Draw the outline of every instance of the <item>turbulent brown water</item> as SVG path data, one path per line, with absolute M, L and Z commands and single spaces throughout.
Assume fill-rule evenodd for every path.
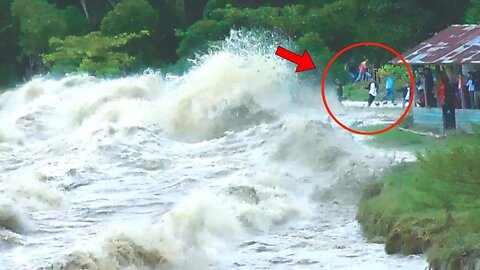
M 37 78 L 0 97 L 0 228 L 0 269 L 350 269 L 424 269 L 424 258 L 385 256 L 382 245 L 366 243 L 354 218 L 361 187 L 392 162 L 397 154 L 371 149 L 334 125 L 323 111 L 319 94 L 299 82 L 291 66 L 272 55 L 275 47 L 252 41 L 253 37 L 241 32 L 233 32 L 223 45 L 197 60 L 193 68 L 179 77 L 159 72 L 111 80 L 102 80 L 87 76 L 69 76 L 59 79 Z M 361 119 L 382 119 L 378 112 L 356 109 L 342 110 L 345 121 L 352 123 Z

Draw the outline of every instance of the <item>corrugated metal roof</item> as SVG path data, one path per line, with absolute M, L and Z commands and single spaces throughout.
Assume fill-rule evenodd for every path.
M 480 25 L 454 25 L 440 32 L 429 39 L 421 43 L 411 50 L 402 55 L 408 64 L 462 64 L 467 63 L 480 64 Z M 403 63 L 397 58 L 392 61 L 398 64 Z

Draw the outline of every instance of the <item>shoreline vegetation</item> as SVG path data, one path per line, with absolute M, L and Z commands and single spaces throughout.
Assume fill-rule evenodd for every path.
M 404 0 L 399 2 L 372 0 L 263 0 L 60 0 L 1 0 L 0 5 L 0 86 L 9 87 L 38 75 L 47 74 L 86 73 L 101 77 L 114 77 L 137 72 L 150 68 L 161 69 L 172 67 L 181 70 L 188 66 L 186 59 L 206 51 L 209 46 L 226 38 L 232 29 L 264 30 L 270 38 L 273 32 L 286 38 L 280 43 L 296 51 L 308 50 L 318 68 L 327 63 L 336 52 L 360 40 L 373 40 L 387 44 L 398 51 L 403 51 L 452 24 L 480 23 L 480 0 L 437 0 L 433 6 L 427 1 Z M 392 58 L 391 53 L 381 48 L 365 47 L 343 54 L 331 68 L 336 76 L 347 81 L 347 75 L 341 62 L 353 61 L 358 64 L 366 58 L 370 60 L 368 65 L 380 67 Z M 314 76 L 316 71 L 305 73 Z
M 477 155 L 480 151 L 480 135 L 461 135 L 438 138 L 413 134 L 408 134 L 400 129 L 394 129 L 393 131 L 373 138 L 370 143 L 377 145 L 387 145 L 391 146 L 391 142 L 397 142 L 397 146 L 418 145 L 417 162 L 403 162 L 385 171 L 378 180 L 368 185 L 362 194 L 357 215 L 357 219 L 362 226 L 364 233 L 370 242 L 384 243 L 386 253 L 407 255 L 416 254 L 426 254 L 431 270 L 475 270 L 480 266 L 480 160 Z M 400 135 L 406 135 L 403 139 Z

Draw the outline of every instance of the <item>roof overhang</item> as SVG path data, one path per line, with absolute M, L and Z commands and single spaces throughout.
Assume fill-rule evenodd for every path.
M 408 64 L 413 65 L 451 65 L 474 64 L 480 64 L 480 25 L 454 25 L 442 31 L 403 54 L 403 57 Z M 403 63 L 398 57 L 389 62 L 396 64 L 401 64 Z

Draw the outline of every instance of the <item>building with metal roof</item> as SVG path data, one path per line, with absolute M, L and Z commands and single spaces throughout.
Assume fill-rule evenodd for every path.
M 480 25 L 453 25 L 448 28 L 438 33 L 429 39 L 421 43 L 412 49 L 402 55 L 410 65 L 453 65 L 476 64 L 480 64 Z M 402 63 L 398 58 L 393 60 L 394 63 L 400 64 Z
M 456 78 L 459 70 L 464 74 L 468 72 L 476 70 L 480 68 L 480 25 L 452 25 L 411 49 L 402 55 L 407 63 L 415 68 L 418 66 L 443 66 L 445 70 L 450 78 Z M 416 107 L 413 111 L 413 121 L 415 126 L 440 130 L 445 127 L 446 115 L 451 113 L 456 121 L 452 124 L 463 131 L 472 132 L 475 125 L 480 125 L 480 110 L 457 109 L 449 110 L 450 112 L 446 114 L 441 108 L 424 108 Z M 404 62 L 397 58 L 391 61 L 393 64 L 401 64 Z

